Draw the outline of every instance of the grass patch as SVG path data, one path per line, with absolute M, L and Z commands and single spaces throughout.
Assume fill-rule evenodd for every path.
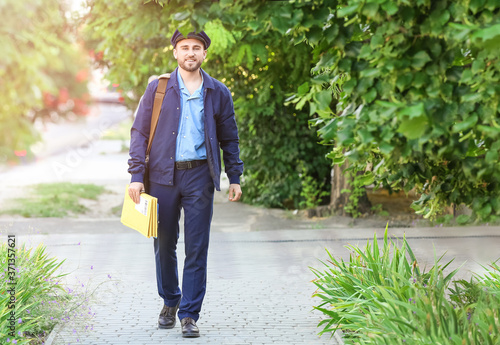
M 87 207 L 79 203 L 80 198 L 95 200 L 106 191 L 104 187 L 92 184 L 53 183 L 44 183 L 32 186 L 33 194 L 29 197 L 13 199 L 14 207 L 1 212 L 3 214 L 20 215 L 24 217 L 64 217 L 70 215 L 82 214 L 88 211 Z
M 122 211 L 123 205 L 123 203 L 120 204 L 116 206 L 111 209 L 111 213 L 116 216 L 120 216 Z

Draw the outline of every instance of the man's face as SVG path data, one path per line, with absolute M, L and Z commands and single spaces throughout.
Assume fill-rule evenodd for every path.
M 195 71 L 199 69 L 206 56 L 206 51 L 204 47 L 203 43 L 196 39 L 184 39 L 177 43 L 174 52 L 174 57 L 177 59 L 179 67 L 187 71 L 191 72 Z

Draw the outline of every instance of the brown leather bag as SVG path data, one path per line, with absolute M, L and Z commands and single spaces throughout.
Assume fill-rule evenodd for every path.
M 150 132 L 148 144 L 145 157 L 145 169 L 144 178 L 143 182 L 146 193 L 149 193 L 149 156 L 159 117 L 161 108 L 166 91 L 167 84 L 170 78 L 170 73 L 166 73 L 161 75 L 158 77 L 159 81 L 157 89 L 155 95 L 155 99 L 153 104 L 153 108 L 151 122 Z

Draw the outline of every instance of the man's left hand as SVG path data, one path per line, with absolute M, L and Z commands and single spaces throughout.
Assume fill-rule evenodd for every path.
M 230 184 L 229 191 L 229 200 L 234 202 L 239 200 L 241 198 L 242 192 L 241 188 L 239 184 Z

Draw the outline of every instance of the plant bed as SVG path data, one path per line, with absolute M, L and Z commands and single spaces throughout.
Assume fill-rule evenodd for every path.
M 317 277 L 314 283 L 318 289 L 313 296 L 321 298 L 321 303 L 314 308 L 324 313 L 325 319 L 318 324 L 323 328 L 320 334 L 331 333 L 338 329 L 342 330 L 345 344 L 413 344 L 418 345 L 429 344 L 500 344 L 500 267 L 496 262 L 485 268 L 485 273 L 473 275 L 470 281 L 453 279 L 459 268 L 447 273 L 447 268 L 451 262 L 441 265 L 441 258 L 436 258 L 433 266 L 427 271 L 421 270 L 413 253 L 404 237 L 400 247 L 387 238 L 387 227 L 381 248 L 375 235 L 372 243 L 368 242 L 364 250 L 354 246 L 346 246 L 351 252 L 349 261 L 337 260 L 330 254 L 324 270 L 312 269 Z
M 86 297 L 63 285 L 62 279 L 66 274 L 58 272 L 64 261 L 49 257 L 45 252 L 45 248 L 41 245 L 35 248 L 28 248 L 24 246 L 16 248 L 15 243 L 10 240 L 0 246 L 0 333 L 0 344 L 25 344 L 36 345 L 43 344 L 49 334 L 56 324 L 71 321 L 75 319 L 88 318 L 92 317 L 89 312 Z

